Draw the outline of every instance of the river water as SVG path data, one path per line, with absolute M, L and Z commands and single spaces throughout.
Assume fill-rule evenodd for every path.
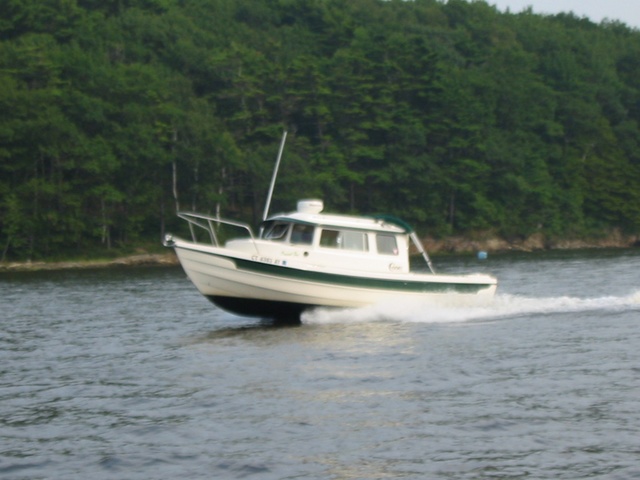
M 5 479 L 450 479 L 640 479 L 640 251 L 620 250 L 591 252 L 560 252 L 491 256 L 483 263 L 470 256 L 435 259 L 440 272 L 484 271 L 499 276 L 499 293 L 491 303 L 479 306 L 454 303 L 385 305 L 357 310 L 318 311 L 305 315 L 301 326 L 285 328 L 220 312 L 199 295 L 179 268 L 145 268 L 0 274 L 0 478 Z

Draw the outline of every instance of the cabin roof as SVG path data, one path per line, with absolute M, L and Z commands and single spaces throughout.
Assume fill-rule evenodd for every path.
M 267 221 L 279 221 L 299 223 L 328 227 L 346 228 L 379 232 L 398 233 L 410 233 L 411 229 L 407 224 L 400 220 L 390 216 L 365 217 L 344 215 L 304 213 L 305 212 L 292 212 L 294 213 L 278 214 L 271 217 Z

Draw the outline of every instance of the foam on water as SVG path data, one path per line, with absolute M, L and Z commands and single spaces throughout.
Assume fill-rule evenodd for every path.
M 302 321 L 307 324 L 351 323 L 385 321 L 408 323 L 445 323 L 500 319 L 533 314 L 584 312 L 603 310 L 617 311 L 640 308 L 640 290 L 626 296 L 610 296 L 587 298 L 565 296 L 540 298 L 506 294 L 499 294 L 489 300 L 456 295 L 446 296 L 436 300 L 422 301 L 404 301 L 400 303 L 382 303 L 357 309 L 328 309 L 320 308 L 303 314 Z

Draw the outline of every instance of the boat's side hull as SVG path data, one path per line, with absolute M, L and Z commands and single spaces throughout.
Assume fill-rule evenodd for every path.
M 361 276 L 310 269 L 306 270 L 257 261 L 249 256 L 235 256 L 223 248 L 208 247 L 204 248 L 188 242 L 174 245 L 180 261 L 186 273 L 201 293 L 222 308 L 237 314 L 265 317 L 288 317 L 297 316 L 306 309 L 319 306 L 336 307 L 358 307 L 400 298 L 423 298 L 452 292 L 482 296 L 492 296 L 497 287 L 490 277 L 442 276 L 426 275 L 375 275 Z

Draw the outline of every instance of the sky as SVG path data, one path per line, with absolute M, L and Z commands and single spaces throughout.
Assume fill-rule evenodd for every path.
M 501 11 L 505 11 L 508 7 L 511 13 L 518 13 L 530 6 L 536 14 L 553 14 L 563 12 L 572 12 L 579 17 L 587 17 L 595 23 L 599 23 L 605 19 L 621 21 L 631 27 L 640 29 L 640 2 L 636 0 L 487 0 L 487 3 L 495 5 Z

